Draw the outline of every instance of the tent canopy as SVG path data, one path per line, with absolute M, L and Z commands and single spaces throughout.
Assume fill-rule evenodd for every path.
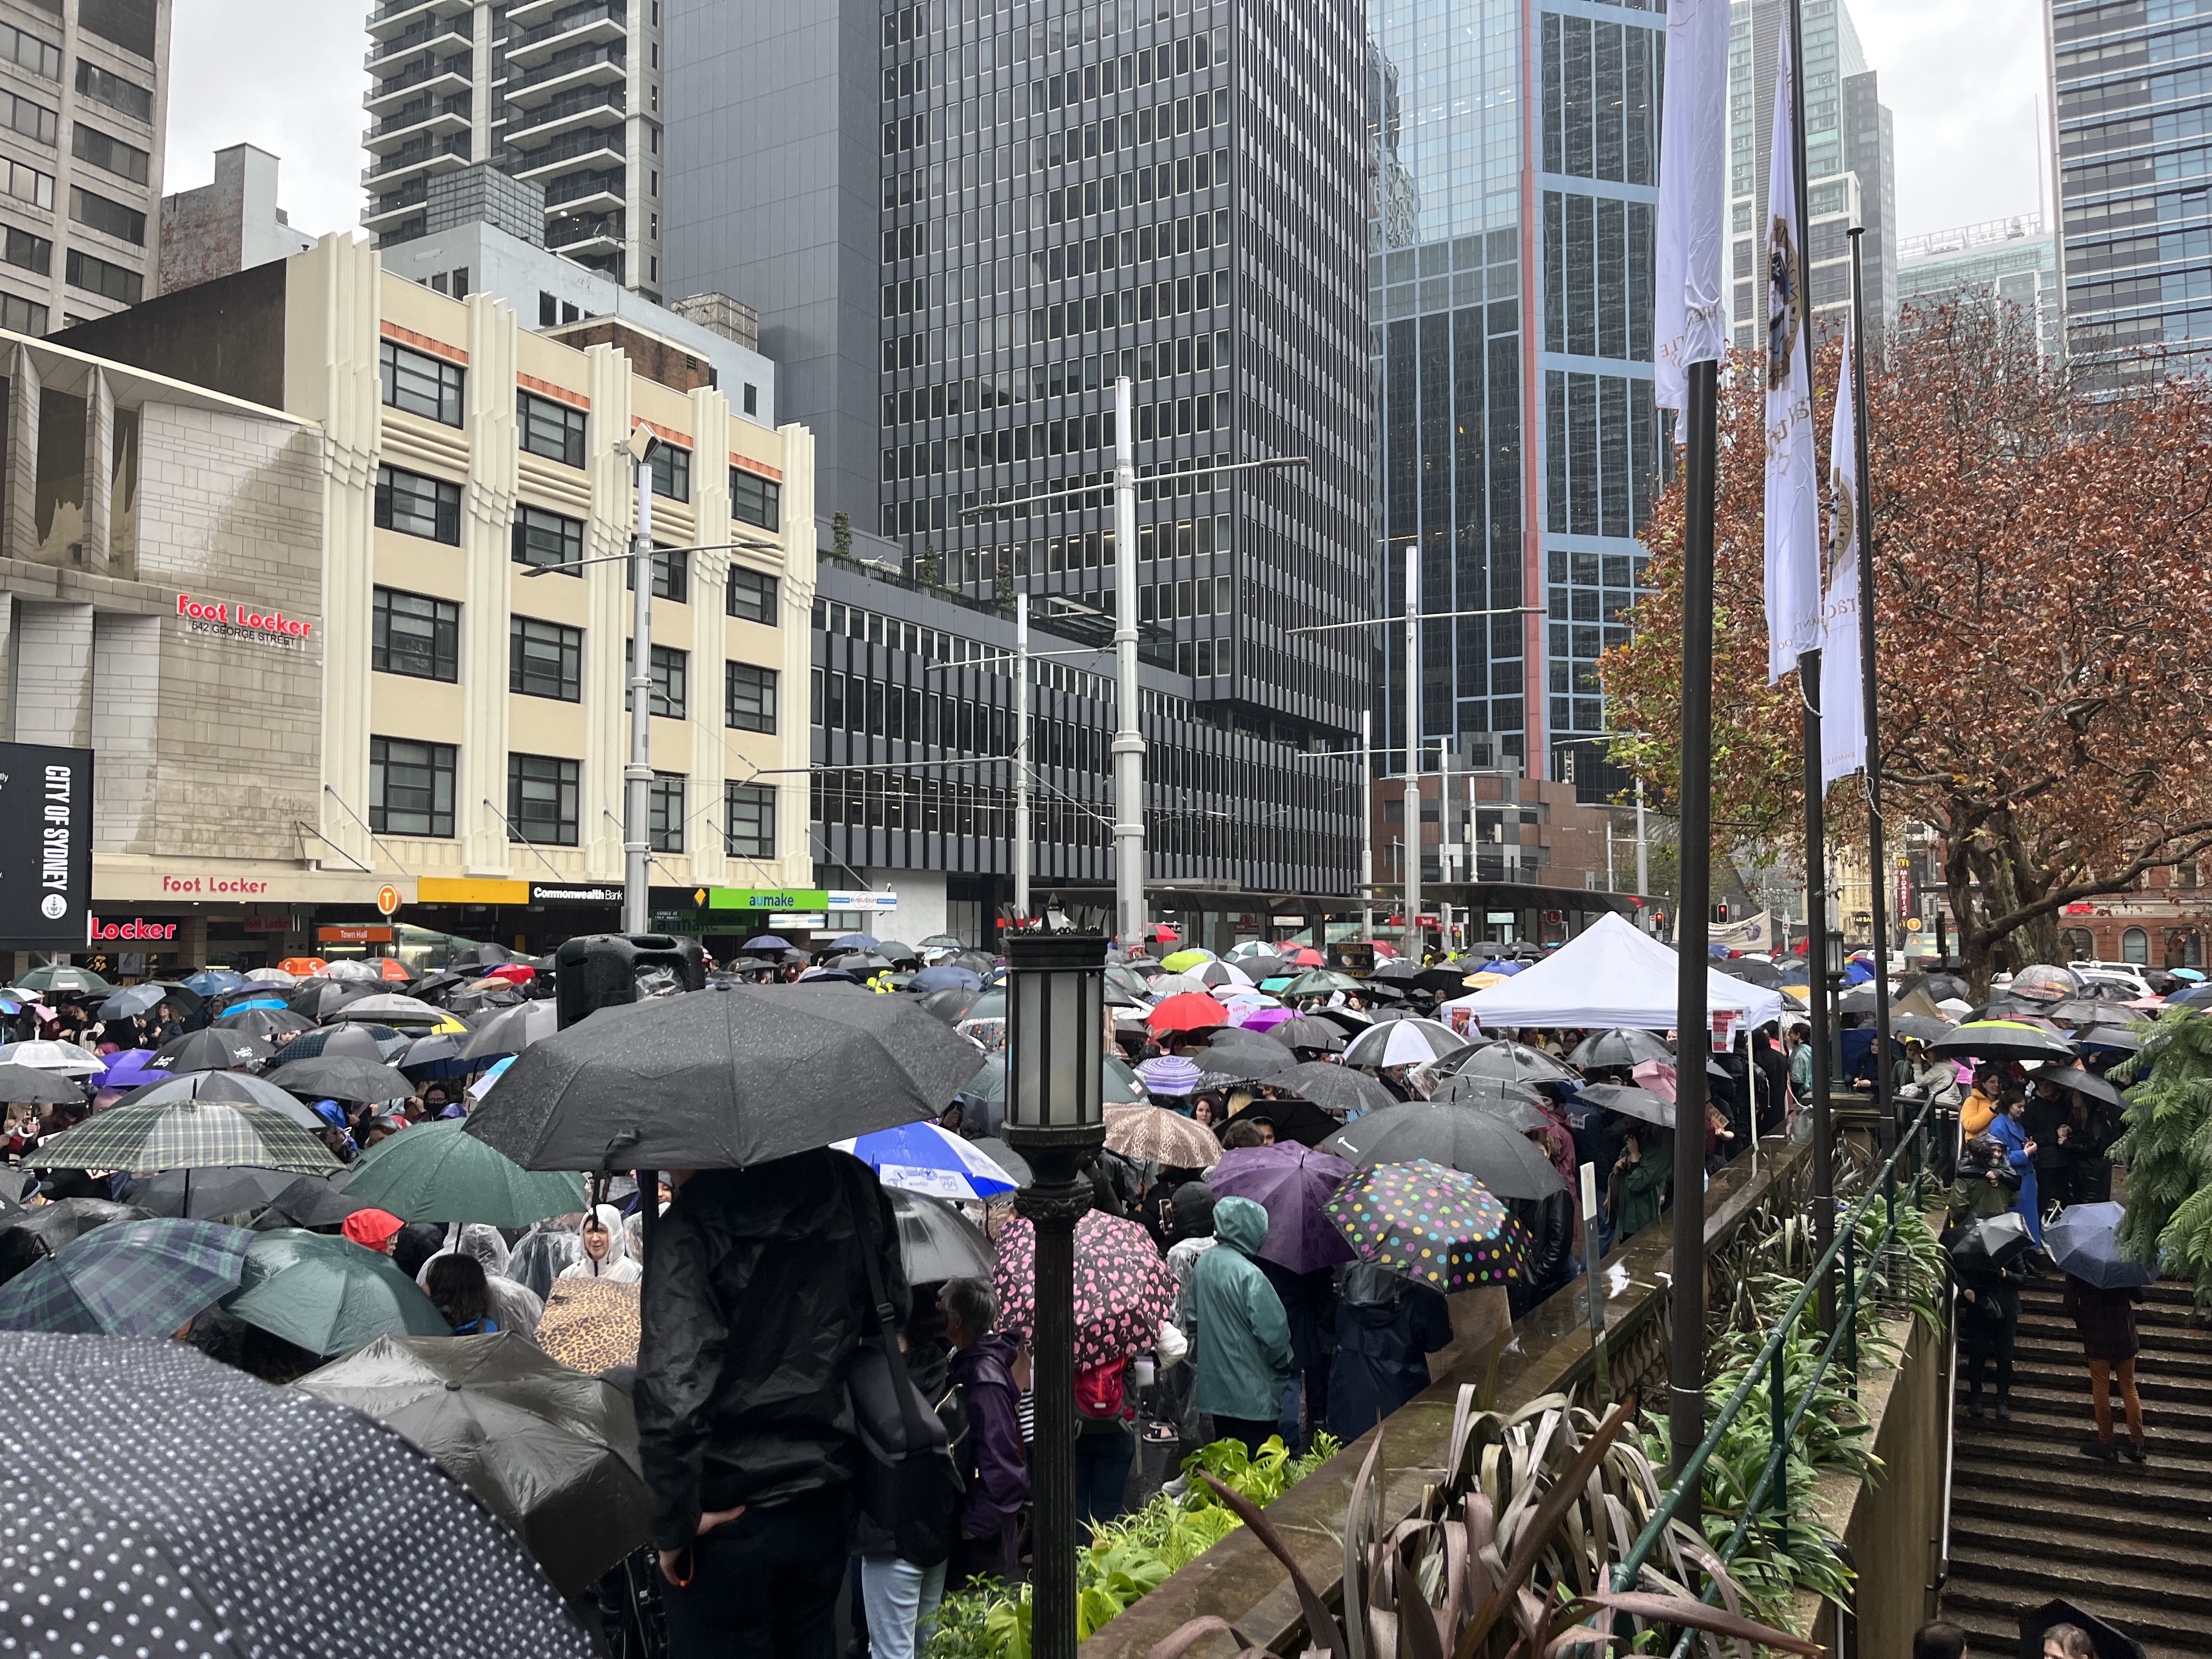
M 1442 1005 L 1439 1018 L 1463 1014 L 1486 1028 L 1521 1027 L 1636 1028 L 1659 1030 L 1675 1029 L 1679 959 L 1675 950 L 1650 937 L 1618 915 L 1607 914 L 1546 959 L 1498 985 Z M 1707 969 L 1709 1008 L 1735 1012 L 1741 1024 L 1753 1028 L 1780 1019 L 1784 1002 L 1780 994 Z

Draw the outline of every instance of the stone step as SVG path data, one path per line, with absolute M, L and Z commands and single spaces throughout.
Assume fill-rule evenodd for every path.
M 2016 1527 L 2033 1516 L 2063 1516 L 2067 1528 L 2080 1531 L 2088 1541 L 2122 1540 L 2130 1549 L 2139 1540 L 2160 1547 L 2194 1553 L 2206 1573 L 2212 1574 L 2212 1528 L 2207 1526 L 2207 1504 L 2191 1502 L 2186 1494 L 2178 1494 L 2171 1505 L 2148 1504 L 2140 1487 L 2100 1495 L 2109 1501 L 2085 1501 L 2077 1483 L 2062 1497 L 2047 1493 L 2042 1504 L 2024 1504 L 2018 1490 L 1985 1486 L 1977 1479 L 1971 1486 L 1961 1480 L 1954 1484 L 1952 1503 L 1953 1538 L 1958 1540 L 1970 1529 L 1978 1539 L 1991 1526 Z
M 2212 1428 L 2212 1382 L 2185 1377 L 2176 1378 L 2165 1371 L 2161 1360 L 2147 1366 L 2139 1364 L 2136 1379 L 2137 1396 L 2148 1405 L 2152 1401 L 2168 1402 L 2181 1417 L 2201 1417 Z M 2086 1368 L 2079 1364 L 2070 1370 L 2022 1367 L 2015 1356 L 2014 1395 L 2016 1406 L 2024 1397 L 2033 1397 L 2055 1410 L 2069 1401 L 2077 1401 L 2084 1411 L 2089 1407 L 2091 1384 Z M 1963 1399 L 1971 1393 L 1968 1381 L 1962 1370 L 1958 1388 Z M 1985 1396 L 1995 1386 L 1985 1366 L 1984 1387 Z
M 2146 1622 L 2154 1616 L 2166 1627 L 2156 1632 L 2164 1640 L 2212 1639 L 2212 1583 L 2143 1568 L 2104 1568 L 2093 1576 L 2083 1574 L 2065 1562 L 1959 1545 L 1954 1532 L 1948 1590 L 1961 1582 L 2009 1591 L 2014 1602 L 2035 1604 L 2057 1595 L 2075 1597 L 2093 1589 L 2099 1600 L 2138 1610 L 2133 1616 Z
M 1942 1598 L 1943 1614 L 1966 1627 L 1975 1638 L 1969 1650 L 2015 1659 L 2020 1650 L 2018 1627 L 2021 1615 L 2062 1595 L 2143 1644 L 2147 1659 L 2212 1659 L 2212 1630 L 2196 1615 L 2136 1601 L 2125 1591 L 2109 1585 L 2019 1586 L 1961 1572 L 1956 1562 Z
M 2087 1364 L 2079 1342 L 2069 1331 L 2064 1338 L 2023 1331 L 2015 1334 L 2014 1364 L 2020 1370 L 2033 1365 L 2050 1372 L 2069 1370 L 2084 1374 Z M 2161 1375 L 2174 1378 L 2200 1378 L 2212 1384 L 2212 1337 L 2199 1349 L 2187 1351 L 2162 1338 L 2155 1346 L 2155 1365 Z
M 2123 1466 L 2127 1481 L 2101 1480 L 2104 1473 L 2087 1459 L 2067 1462 L 2039 1455 L 2041 1441 L 2021 1449 L 1988 1437 L 1959 1442 L 1954 1464 L 1954 1512 L 1968 1501 L 2002 1504 L 2013 1513 L 2081 1513 L 2092 1516 L 2109 1515 L 2130 1526 L 2136 1516 L 2170 1516 L 2196 1528 L 2212 1528 L 2212 1487 L 2203 1468 L 2154 1450 L 2150 1464 Z M 2097 1504 L 2084 1503 L 2085 1473 L 2105 1486 Z
M 2212 1534 L 2202 1526 L 2144 1521 L 2126 1538 L 2084 1524 L 2078 1504 L 2034 1515 L 1998 1504 L 1998 1515 L 1962 1514 L 1955 1499 L 1951 1536 L 1953 1559 L 1967 1552 L 1985 1550 L 2016 1562 L 2033 1560 L 2087 1570 L 2076 1583 L 2103 1583 L 2112 1572 L 2145 1574 L 2212 1589 Z
M 1968 1654 L 1990 1659 L 2017 1659 L 2020 1650 L 2018 1632 L 2020 1614 L 2041 1605 L 2045 1598 L 2009 1599 L 2007 1592 L 1970 1585 L 1954 1595 L 1948 1589 L 1942 1601 L 1942 1616 L 1960 1625 L 1968 1633 Z M 2196 1642 L 2185 1646 L 2151 1638 L 2141 1623 L 2121 1626 L 2141 1642 L 2147 1659 L 2209 1659 L 2212 1648 Z M 2109 1617 L 2114 1610 L 2100 1600 L 2094 1604 L 2100 1615 Z

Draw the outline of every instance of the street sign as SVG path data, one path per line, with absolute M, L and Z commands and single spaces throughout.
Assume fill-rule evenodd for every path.
M 393 916 L 401 907 L 402 899 L 398 889 L 388 884 L 380 887 L 376 897 L 377 907 L 380 913 L 387 918 Z
M 6 743 L 0 744 L 0 939 L 18 948 L 81 949 L 87 942 L 92 872 L 94 753 L 89 750 Z

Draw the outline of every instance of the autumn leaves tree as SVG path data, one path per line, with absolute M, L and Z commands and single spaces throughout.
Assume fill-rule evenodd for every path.
M 2212 842 L 2212 390 L 2180 376 L 2139 375 L 2120 393 L 2090 389 L 2038 357 L 2032 319 L 2016 308 L 1972 301 L 1908 314 L 1869 368 L 1868 410 L 1884 793 L 1893 845 L 1905 820 L 1928 823 L 1942 838 L 1944 885 L 1971 976 L 1984 985 L 2000 947 L 2014 963 L 2058 959 L 2059 919 L 2068 903 L 2136 888 L 2147 871 L 2195 860 Z M 1713 812 L 1720 836 L 1790 843 L 1802 822 L 1801 703 L 1795 675 L 1766 685 L 1763 584 L 1763 379 L 1755 356 L 1724 365 L 1715 578 Z M 1664 799 L 1678 790 L 1682 489 L 1679 477 L 1657 504 L 1647 536 L 1652 593 L 1638 605 L 1632 637 L 1600 662 L 1616 729 L 1647 734 L 1617 743 L 1615 754 Z M 1830 820 L 1843 835 L 1864 834 L 1865 792 L 1853 779 L 1832 790 Z M 1825 442 L 1841 352 L 1832 341 L 1819 357 L 1816 427 Z

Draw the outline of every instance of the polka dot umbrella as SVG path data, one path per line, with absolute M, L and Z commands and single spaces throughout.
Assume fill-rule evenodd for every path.
M 1523 1244 L 1504 1204 L 1470 1176 L 1424 1159 L 1407 1164 L 1376 1165 L 1358 1171 L 1323 1206 L 1333 1222 L 1359 1257 L 1448 1293 L 1519 1280 L 1523 1270 Z
M 266 1383 L 168 1340 L 36 1334 L 0 1335 L 0 1374 L 36 1379 L 0 1424 L 0 1510 L 12 1522 L 0 1535 L 0 1625 L 20 1650 L 42 1654 L 161 1654 L 186 1659 L 253 1653 L 360 1659 L 400 1654 L 495 1659 L 587 1659 L 593 1644 L 517 1536 L 426 1453 L 362 1413 Z
M 1139 1224 L 1094 1211 L 1083 1215 L 1075 1231 L 1073 1365 L 1078 1370 L 1124 1358 L 1155 1345 L 1160 1323 L 1170 1316 L 1176 1301 L 1176 1285 L 1153 1243 Z M 1035 1231 L 1031 1222 L 1018 1215 L 999 1233 L 994 1279 L 1001 1303 L 1000 1327 L 1028 1334 L 1034 1328 L 1036 1317 Z

